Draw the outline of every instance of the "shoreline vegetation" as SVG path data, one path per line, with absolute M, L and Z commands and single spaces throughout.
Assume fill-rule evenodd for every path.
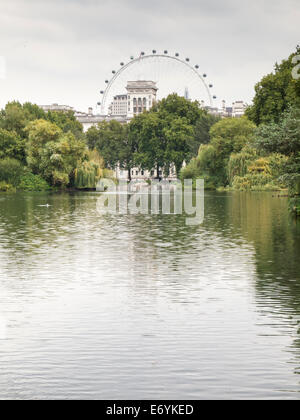
M 76 120 L 73 112 L 45 112 L 36 105 L 29 103 L 10 102 L 0 113 L 0 192 L 13 193 L 19 191 L 60 191 L 93 190 L 101 178 L 113 178 L 114 173 L 112 169 L 119 165 L 121 169 L 126 170 L 130 181 L 132 168 L 136 167 L 150 171 L 154 169 L 158 178 L 162 169 L 168 176 L 173 164 L 181 180 L 188 179 L 204 178 L 206 189 L 221 191 L 274 191 L 290 195 L 290 210 L 300 217 L 300 80 L 292 77 L 293 57 L 300 54 L 300 46 L 289 58 L 276 65 L 273 72 L 266 76 L 256 85 L 253 105 L 249 106 L 244 117 L 219 119 L 200 108 L 198 102 L 192 102 L 173 94 L 155 104 L 151 110 L 135 117 L 126 126 L 114 121 L 101 123 L 84 133 L 82 125 Z

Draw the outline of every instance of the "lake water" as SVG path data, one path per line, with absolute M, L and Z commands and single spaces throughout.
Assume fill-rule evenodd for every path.
M 289 216 L 287 199 L 261 193 L 206 193 L 204 224 L 197 226 L 186 226 L 185 217 L 178 215 L 129 215 L 101 216 L 96 212 L 97 193 L 70 193 L 66 194 L 36 194 L 0 195 L 0 399 L 75 399 L 131 399 L 300 398 L 300 223 Z M 52 207 L 39 207 L 47 203 Z

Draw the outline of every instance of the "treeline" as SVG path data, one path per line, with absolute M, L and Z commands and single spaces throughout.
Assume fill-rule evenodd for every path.
M 144 170 L 155 170 L 155 176 L 160 177 L 161 170 L 167 176 L 173 164 L 179 174 L 185 161 L 188 162 L 196 155 L 200 145 L 210 142 L 210 128 L 220 119 L 199 108 L 199 103 L 189 101 L 173 93 L 159 102 L 149 111 L 134 117 L 129 124 L 124 125 L 114 121 L 101 123 L 96 127 L 90 128 L 86 135 L 89 148 L 98 150 L 104 160 L 106 166 L 112 168 L 119 164 L 121 168 L 128 171 L 128 178 L 131 179 L 131 171 L 133 167 L 138 167 Z
M 295 53 L 281 63 L 275 65 L 274 72 L 266 76 L 256 85 L 253 105 L 247 109 L 246 116 L 239 119 L 224 119 L 216 123 L 210 130 L 210 140 L 208 144 L 202 144 L 197 155 L 180 174 L 184 178 L 191 178 L 204 177 L 206 181 L 206 187 L 211 189 L 224 188 L 230 188 L 238 190 L 274 190 L 289 188 L 292 210 L 300 216 L 300 80 L 293 78 L 292 73 L 294 66 L 293 57 L 300 54 L 300 47 L 298 46 Z
M 22 105 L 17 102 L 10 102 L 0 113 L 0 191 L 31 190 L 39 191 L 54 188 L 80 187 L 89 188 L 94 188 L 98 179 L 103 175 L 104 161 L 97 152 L 88 150 L 82 125 L 76 119 L 73 112 L 45 112 L 36 105 L 29 103 Z

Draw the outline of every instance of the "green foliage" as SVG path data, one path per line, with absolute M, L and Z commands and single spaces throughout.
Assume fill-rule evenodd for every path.
M 274 73 L 269 74 L 262 79 L 255 87 L 255 95 L 252 106 L 248 108 L 246 113 L 249 118 L 258 125 L 263 124 L 268 124 L 272 122 L 278 123 L 280 122 L 282 113 L 286 111 L 291 106 L 300 107 L 300 80 L 295 80 L 292 76 L 292 71 L 295 65 L 292 62 L 293 57 L 300 54 L 300 46 L 298 46 L 295 53 L 294 53 L 280 64 L 276 64 Z
M 73 111 L 63 112 L 59 112 L 49 111 L 46 115 L 47 120 L 57 126 L 65 133 L 71 132 L 77 139 L 81 139 L 82 140 L 84 139 L 83 128 L 82 124 L 78 121 L 76 119 Z
M 244 177 L 236 176 L 233 181 L 233 188 L 236 190 L 247 191 L 245 190 L 260 191 L 265 191 L 269 190 L 270 191 L 279 189 L 279 187 L 273 183 L 273 179 L 271 175 L 263 172 L 261 173 L 247 173 Z
M 257 154 L 256 150 L 250 146 L 245 146 L 240 153 L 235 153 L 231 154 L 228 164 L 228 176 L 229 184 L 232 185 L 233 181 L 236 176 L 243 177 L 247 174 L 248 170 L 248 165 L 256 158 Z
M 75 173 L 74 186 L 79 189 L 95 189 L 100 178 L 104 177 L 104 163 L 103 159 L 97 151 L 98 150 L 93 150 L 88 152 L 88 156 L 89 160 L 83 162 L 76 168 Z
M 109 122 L 104 121 L 99 123 L 97 127 L 91 127 L 86 134 L 87 142 L 88 146 L 91 150 L 96 149 L 104 159 L 105 165 L 111 168 L 114 168 L 120 160 L 125 158 L 122 155 L 126 147 L 127 141 L 127 126 L 114 120 Z
M 20 138 L 26 138 L 27 134 L 25 129 L 29 122 L 38 119 L 46 119 L 46 115 L 44 111 L 37 106 L 30 103 L 26 103 L 22 105 L 18 102 L 11 102 L 6 105 L 5 109 L 1 111 L 0 116 L 0 127 L 11 132 L 15 132 Z
M 280 153 L 286 155 L 291 155 L 300 152 L 300 109 L 293 107 L 284 112 L 279 123 L 273 123 L 262 125 L 257 129 L 255 137 L 255 143 L 257 148 L 268 153 Z
M 35 174 L 39 174 L 48 182 L 54 186 L 64 187 L 72 183 L 75 169 L 79 163 L 86 158 L 86 149 L 84 143 L 76 139 L 71 132 L 64 134 L 55 124 L 42 120 L 36 120 L 27 127 L 29 140 L 27 150 L 27 160 L 29 169 Z
M 228 168 L 228 173 L 230 184 L 234 189 L 241 190 L 271 190 L 285 188 L 286 184 L 279 178 L 283 175 L 288 159 L 286 156 L 278 154 L 274 154 L 267 156 L 259 156 L 254 148 L 247 146 L 238 154 L 232 154 L 229 161 Z
M 190 179 L 203 178 L 205 181 L 205 189 L 215 189 L 220 186 L 220 181 L 219 176 L 216 165 L 217 165 L 217 157 L 215 148 L 211 145 L 202 145 L 200 147 L 198 156 L 189 163 L 186 168 L 181 171 L 181 177 L 184 179 Z
M 7 183 L 4 181 L 0 181 L 0 193 L 3 192 L 13 193 L 16 192 L 16 188 L 12 185 Z
M 23 172 L 23 167 L 21 163 L 15 159 L 7 158 L 5 159 L 1 159 L 0 162 L 0 181 L 5 182 L 14 186 L 15 187 L 19 184 L 21 176 Z
M 35 175 L 27 170 L 28 171 L 25 171 L 24 175 L 21 176 L 19 186 L 18 184 L 18 189 L 25 191 L 46 191 L 51 189 L 51 188 L 47 182 L 41 177 L 39 175 Z
M 239 118 L 226 118 L 221 120 L 212 127 L 210 131 L 211 140 L 211 144 L 216 148 L 217 152 L 225 157 L 229 157 L 231 153 L 236 153 L 240 152 L 247 143 L 251 143 L 253 138 L 256 127 L 254 124 L 245 117 Z
M 156 167 L 158 178 L 160 169 L 164 169 L 164 172 L 168 175 L 171 164 L 175 164 L 177 173 L 179 174 L 184 161 L 189 162 L 196 153 L 202 141 L 207 143 L 208 131 L 214 120 L 205 111 L 200 109 L 198 103 L 189 101 L 175 94 L 174 93 L 156 104 L 150 111 L 136 117 L 129 123 L 129 138 L 134 146 L 134 162 L 142 168 L 150 170 Z
M 0 159 L 8 157 L 17 159 L 25 163 L 25 140 L 20 138 L 14 131 L 9 131 L 0 127 Z
M 189 144 L 190 152 L 188 158 L 188 162 L 192 158 L 197 155 L 200 145 L 209 144 L 211 139 L 210 135 L 210 131 L 211 127 L 219 121 L 220 117 L 210 114 L 203 110 L 199 117 L 199 118 L 194 126 L 194 136 L 190 139 Z
M 254 133 L 256 128 L 254 124 L 245 117 L 240 118 L 230 118 L 224 119 L 215 124 L 210 131 L 211 141 L 210 145 L 214 148 L 215 152 L 214 156 L 213 173 L 211 174 L 217 181 L 217 186 L 225 186 L 229 183 L 230 174 L 228 177 L 228 165 L 230 157 L 232 153 L 239 153 L 247 145 L 252 143 Z
M 187 123 L 194 126 L 203 114 L 206 114 L 206 112 L 200 109 L 198 101 L 192 102 L 183 98 L 174 93 L 163 99 L 156 104 L 154 106 L 151 111 L 159 114 L 161 119 L 166 120 L 171 116 L 175 118 L 186 118 Z
M 76 188 L 81 189 L 92 189 L 96 188 L 97 184 L 101 177 L 103 173 L 99 166 L 95 163 L 90 161 L 84 161 L 75 171 L 75 180 L 74 184 Z
M 164 156 L 166 147 L 166 142 L 163 136 L 163 129 L 168 127 L 164 127 L 158 112 L 144 113 L 133 118 L 129 125 L 129 139 L 136 144 L 136 149 L 134 153 L 134 162 L 142 168 L 150 170 L 155 167 L 159 168 L 164 166 L 165 162 Z

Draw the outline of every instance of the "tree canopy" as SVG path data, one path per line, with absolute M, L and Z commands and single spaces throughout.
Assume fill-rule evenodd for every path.
M 277 123 L 280 121 L 282 113 L 286 111 L 291 106 L 295 106 L 300 107 L 300 79 L 293 78 L 293 70 L 295 66 L 293 59 L 296 55 L 300 55 L 300 46 L 297 46 L 296 51 L 290 55 L 288 59 L 282 61 L 280 64 L 276 64 L 273 72 L 263 77 L 261 81 L 255 86 L 255 95 L 252 106 L 247 109 L 246 113 L 249 118 L 258 125 L 273 122 Z

